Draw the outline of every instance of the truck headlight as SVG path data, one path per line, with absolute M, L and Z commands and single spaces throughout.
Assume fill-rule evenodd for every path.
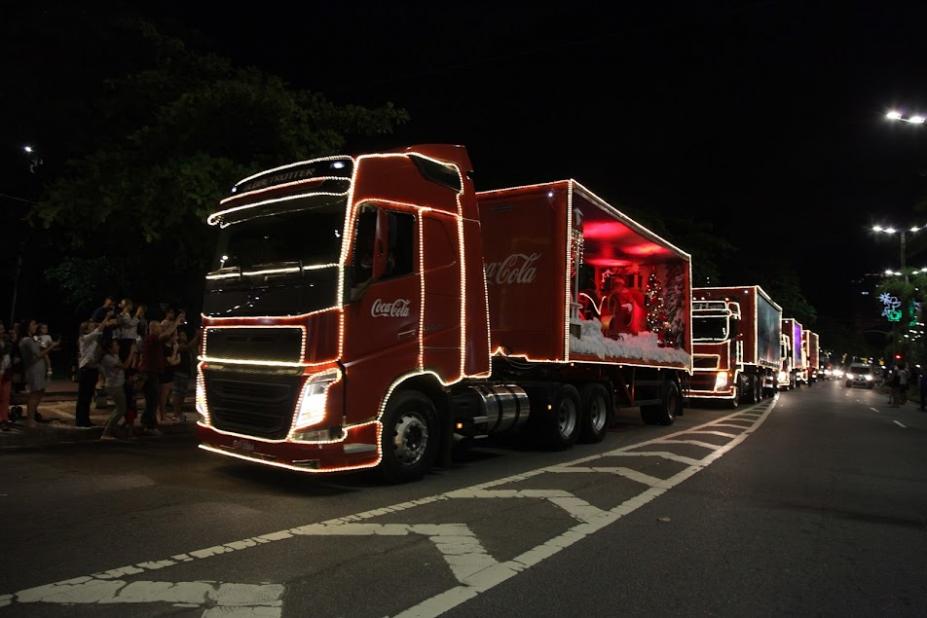
M 195 394 L 195 410 L 200 417 L 200 421 L 205 424 L 209 424 L 209 415 L 208 408 L 205 385 L 205 380 L 202 367 L 198 367 L 197 370 L 196 389 Z
M 294 431 L 304 429 L 321 423 L 325 418 L 328 389 L 342 377 L 339 369 L 332 369 L 312 376 L 306 381 L 301 391 L 297 404 L 297 414 L 294 426 Z
M 865 380 L 868 381 L 872 381 L 873 379 L 873 377 L 872 376 L 867 374 L 866 376 L 865 374 Z
M 728 384 L 728 377 L 727 372 L 718 372 L 716 376 L 716 382 L 715 380 L 714 390 L 718 391 L 727 388 Z

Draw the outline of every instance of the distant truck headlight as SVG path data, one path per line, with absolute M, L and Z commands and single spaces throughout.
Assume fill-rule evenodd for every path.
M 297 431 L 321 423 L 325 418 L 327 396 L 330 386 L 341 379 L 341 373 L 339 369 L 333 369 L 311 376 L 304 384 L 297 403 L 297 417 L 293 429 Z
M 727 372 L 718 372 L 716 376 L 716 381 L 713 389 L 717 391 L 726 389 L 728 385 L 728 376 Z
M 833 369 L 833 375 L 836 377 L 840 378 L 844 377 L 844 371 L 839 369 L 835 369 L 834 371 Z
M 865 380 L 868 381 L 872 381 L 873 379 L 873 377 L 872 376 L 867 374 L 866 376 L 865 374 Z

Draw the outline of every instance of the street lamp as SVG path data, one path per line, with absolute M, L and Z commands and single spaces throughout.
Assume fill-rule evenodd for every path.
M 927 225 L 921 226 L 912 226 L 907 229 L 897 229 L 891 226 L 872 225 L 872 232 L 886 234 L 890 236 L 898 233 L 900 237 L 900 255 L 901 273 L 896 273 L 904 275 L 904 279 L 906 284 L 908 283 L 908 275 L 905 269 L 905 259 L 906 233 L 916 233 L 926 228 Z M 896 274 L 887 270 L 886 275 Z
M 916 114 L 906 116 L 901 112 L 897 110 L 890 110 L 885 114 L 885 118 L 890 121 L 897 122 L 903 122 L 914 125 L 923 125 L 927 119 L 924 115 Z

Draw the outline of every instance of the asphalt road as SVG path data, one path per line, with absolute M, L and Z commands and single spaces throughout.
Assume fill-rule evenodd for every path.
M 630 410 L 601 445 L 580 445 L 564 453 L 537 452 L 511 444 L 485 444 L 462 455 L 451 470 L 439 470 L 414 485 L 383 486 L 366 474 L 321 478 L 256 467 L 197 451 L 188 437 L 169 437 L 136 444 L 75 444 L 38 452 L 3 453 L 0 510 L 4 519 L 0 565 L 0 616 L 405 616 L 722 615 L 926 615 L 927 601 L 927 413 L 887 407 L 884 395 L 825 383 L 740 410 L 691 409 L 670 428 L 645 427 Z

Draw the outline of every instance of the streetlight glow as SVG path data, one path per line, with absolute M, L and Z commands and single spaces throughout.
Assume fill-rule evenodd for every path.
M 874 225 L 871 229 L 875 232 L 882 232 L 883 230 L 882 226 L 878 225 Z
M 31 153 L 33 152 L 33 148 L 29 145 L 27 145 L 23 147 L 24 152 L 27 153 Z
M 899 120 L 902 118 L 902 114 L 896 110 L 891 110 L 886 113 L 885 118 L 889 120 Z
M 910 228 L 911 233 L 919 231 L 921 228 L 914 226 Z
M 895 228 L 891 227 L 888 227 L 883 229 L 883 231 L 888 234 L 893 234 L 896 232 Z
M 922 115 L 913 115 L 907 119 L 907 122 L 911 124 L 920 125 L 924 123 L 927 119 Z

